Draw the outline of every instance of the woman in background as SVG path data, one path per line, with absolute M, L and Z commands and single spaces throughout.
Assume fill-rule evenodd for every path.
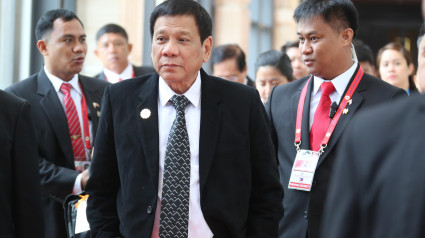
M 256 70 L 256 76 L 255 81 L 256 87 L 260 94 L 262 102 L 266 103 L 267 100 L 273 87 L 287 83 L 293 80 L 291 62 L 289 58 L 286 54 L 276 50 L 270 50 L 259 55 L 255 64 Z
M 401 44 L 397 43 L 389 43 L 381 48 L 378 53 L 377 58 L 378 68 L 379 74 L 381 79 L 397 87 L 404 89 L 409 95 L 412 93 L 417 92 L 417 89 L 413 79 L 414 73 L 414 65 L 411 58 L 410 54 Z

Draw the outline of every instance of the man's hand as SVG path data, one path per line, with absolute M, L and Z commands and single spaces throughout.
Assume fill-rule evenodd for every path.
M 84 171 L 81 174 L 81 189 L 84 190 L 85 188 L 85 186 L 89 178 L 89 174 L 88 169 Z

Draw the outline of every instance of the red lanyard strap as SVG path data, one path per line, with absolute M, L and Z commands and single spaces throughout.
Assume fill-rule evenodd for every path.
M 343 111 L 350 100 L 362 78 L 364 73 L 363 69 L 360 67 L 355 77 L 343 99 L 334 117 L 331 121 L 326 134 L 321 144 L 321 148 L 319 152 L 323 153 L 324 149 L 327 145 L 332 134 L 341 116 Z M 301 143 L 302 116 L 304 107 L 307 90 L 309 84 L 312 77 L 312 75 L 305 85 L 300 96 L 298 105 L 296 122 L 295 139 L 294 143 L 298 151 Z
M 88 117 L 87 106 L 86 102 L 85 97 L 83 90 L 81 90 L 83 93 L 82 92 L 81 103 L 82 115 L 84 134 L 84 141 L 86 149 L 90 150 L 91 149 L 90 138 L 90 134 Z M 82 89 L 81 84 L 80 87 Z

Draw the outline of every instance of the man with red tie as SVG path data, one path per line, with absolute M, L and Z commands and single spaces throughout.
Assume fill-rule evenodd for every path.
M 124 28 L 115 24 L 107 24 L 98 30 L 96 37 L 97 47 L 94 51 L 95 55 L 102 61 L 104 67 L 103 71 L 94 77 L 113 83 L 119 82 L 126 79 L 136 77 L 155 72 L 154 68 L 149 66 L 144 66 L 138 67 L 133 65 L 129 62 L 128 57 L 132 49 L 132 44 L 128 42 L 128 36 Z
M 84 190 L 89 174 L 87 170 L 83 171 L 90 163 L 90 152 L 96 132 L 100 111 L 100 105 L 104 90 L 108 83 L 101 80 L 85 77 L 78 74 L 82 69 L 87 50 L 86 37 L 82 23 L 73 12 L 63 9 L 47 11 L 39 20 L 36 27 L 37 46 L 44 59 L 44 67 L 37 73 L 24 80 L 9 87 L 7 91 L 27 100 L 31 105 L 31 115 L 34 122 L 39 153 L 39 171 L 41 179 L 42 199 L 46 237 L 58 238 L 67 237 L 66 233 L 63 208 L 62 204 L 65 197 L 72 193 L 78 193 Z
M 346 126 L 354 115 L 368 107 L 402 96 L 404 92 L 370 75 L 366 75 L 358 63 L 353 49 L 352 42 L 358 30 L 358 14 L 351 0 L 308 0 L 302 2 L 294 12 L 294 18 L 297 23 L 297 32 L 299 38 L 302 57 L 311 75 L 290 83 L 274 88 L 265 106 L 269 116 L 275 148 L 279 163 L 280 181 L 285 191 L 285 197 L 283 201 L 285 212 L 284 217 L 280 220 L 279 233 L 279 238 L 313 238 L 318 237 L 323 208 L 328 188 L 329 180 L 335 160 L 344 159 L 335 157 L 335 150 L 338 146 L 338 142 Z

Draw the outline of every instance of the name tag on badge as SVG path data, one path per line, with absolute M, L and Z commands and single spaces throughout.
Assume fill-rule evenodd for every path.
M 320 155 L 318 152 L 309 150 L 298 150 L 293 166 L 288 187 L 289 189 L 293 189 L 305 191 L 310 191 L 311 189 L 315 171 L 317 166 Z

